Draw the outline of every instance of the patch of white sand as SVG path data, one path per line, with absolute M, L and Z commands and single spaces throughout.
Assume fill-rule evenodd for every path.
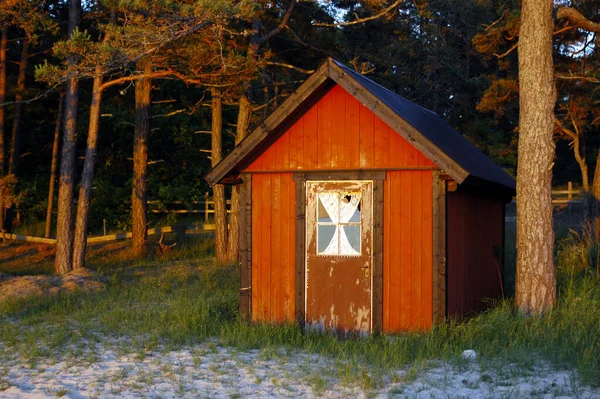
M 431 365 L 420 371 L 413 369 L 397 370 L 382 378 L 378 384 L 365 384 L 361 378 L 344 376 L 333 361 L 323 356 L 300 353 L 288 353 L 266 350 L 240 351 L 208 343 L 175 351 L 158 351 L 123 354 L 102 344 L 97 344 L 77 356 L 64 356 L 33 363 L 17 356 L 9 356 L 0 363 L 0 398 L 171 398 L 194 397 L 226 398 L 249 397 L 272 398 L 318 397 L 337 398 L 355 397 L 406 398 L 596 398 L 600 397 L 600 390 L 580 385 L 575 373 L 567 371 L 557 371 L 542 363 L 521 367 L 504 364 L 495 368 L 474 360 L 457 365 L 441 364 Z M 350 375 L 359 376 L 359 372 Z

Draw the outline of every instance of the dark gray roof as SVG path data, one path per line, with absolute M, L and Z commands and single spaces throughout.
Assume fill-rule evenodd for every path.
M 514 179 L 455 130 L 443 119 L 433 112 L 411 102 L 385 88 L 336 60 L 329 58 L 293 93 L 228 155 L 208 173 L 205 179 L 211 185 L 221 182 L 237 182 L 236 175 L 268 146 L 283 131 L 280 127 L 302 114 L 304 107 L 335 82 L 356 98 L 420 151 L 457 182 L 480 186 L 490 190 L 500 191 L 504 197 L 514 195 L 516 185 Z
M 498 165 L 491 160 L 459 133 L 450 126 L 445 120 L 435 113 L 409 101 L 395 93 L 387 89 L 336 60 L 332 61 L 348 75 L 418 131 L 441 151 L 472 176 L 476 178 L 503 186 L 513 190 L 516 188 L 515 180 Z

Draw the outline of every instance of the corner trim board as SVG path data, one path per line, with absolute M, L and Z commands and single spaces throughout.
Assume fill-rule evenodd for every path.
M 373 270 L 372 293 L 372 306 L 373 310 L 372 323 L 372 333 L 383 333 L 383 243 L 384 203 L 384 187 L 385 173 L 382 179 L 373 180 Z
M 240 194 L 240 217 L 239 221 L 240 225 L 239 245 L 240 249 L 240 297 L 239 308 L 240 316 L 245 320 L 251 320 L 252 298 L 252 191 L 251 187 L 252 175 L 247 173 L 240 175 L 243 182 L 241 185 L 234 187 L 236 190 L 239 186 Z
M 441 175 L 441 171 L 434 171 L 432 178 L 432 189 L 433 193 L 432 210 L 432 268 L 432 320 L 435 325 L 444 321 L 447 315 L 447 259 L 446 236 L 447 232 L 446 225 L 446 211 L 447 207 L 446 194 L 447 189 L 446 182 Z
M 294 174 L 294 178 L 296 185 L 296 205 L 295 210 L 296 214 L 295 231 L 296 246 L 295 263 L 295 321 L 303 328 L 305 320 L 305 250 L 305 220 L 306 198 L 306 179 L 297 179 Z

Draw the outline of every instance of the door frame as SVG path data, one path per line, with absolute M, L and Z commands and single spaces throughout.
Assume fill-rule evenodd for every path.
M 295 209 L 296 217 L 295 235 L 296 239 L 295 268 L 295 318 L 298 324 L 304 327 L 305 319 L 306 281 L 306 226 L 305 215 L 307 203 L 306 188 L 306 181 L 354 181 L 367 180 L 373 182 L 373 195 L 372 199 L 373 217 L 373 238 L 372 263 L 373 267 L 371 291 L 372 305 L 371 332 L 378 333 L 382 331 L 383 311 L 383 214 L 385 170 L 375 170 L 371 171 L 359 170 L 338 170 L 336 171 L 302 172 L 293 172 L 293 179 L 296 184 L 296 205 Z

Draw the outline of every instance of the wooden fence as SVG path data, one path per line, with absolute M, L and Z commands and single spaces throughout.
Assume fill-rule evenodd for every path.
M 200 225 L 193 225 L 189 226 L 181 225 L 166 226 L 148 229 L 148 235 L 155 235 L 165 233 L 174 233 L 180 235 L 185 235 L 202 234 L 206 232 L 215 230 L 215 224 L 202 224 Z M 56 243 L 56 239 L 5 233 L 0 233 L 0 237 L 4 239 L 40 243 L 53 245 Z M 130 232 L 119 233 L 99 236 L 87 237 L 87 244 L 106 242 L 129 239 L 133 234 Z
M 165 210 L 157 209 L 151 209 L 150 212 L 155 213 L 199 214 L 204 214 L 204 223 L 199 225 L 184 226 L 180 225 L 168 226 L 148 229 L 148 235 L 154 235 L 164 233 L 175 233 L 183 235 L 192 234 L 200 234 L 209 231 L 215 231 L 215 224 L 209 223 L 209 215 L 214 214 L 214 202 L 206 192 L 203 201 L 172 201 L 167 203 L 170 205 L 181 205 L 185 204 L 202 205 L 202 209 L 169 209 Z M 552 190 L 553 204 L 564 204 L 581 203 L 583 200 L 580 195 L 584 192 L 581 188 L 574 189 L 572 182 L 568 182 L 566 190 Z M 55 245 L 56 239 L 5 233 L 0 233 L 1 238 L 6 239 Z M 132 232 L 124 232 L 122 233 L 111 234 L 100 236 L 88 237 L 87 242 L 94 243 L 107 242 L 131 238 Z M 160 203 L 159 201 L 148 201 L 149 205 Z M 228 200 L 226 205 L 229 207 L 232 201 Z M 508 216 L 507 218 L 515 219 L 512 217 Z M 228 208 L 227 213 L 231 212 Z
M 583 198 L 580 197 L 583 192 L 581 188 L 577 189 L 573 189 L 573 184 L 569 181 L 567 186 L 567 190 L 552 190 L 553 204 L 560 204 L 579 203 L 583 201 Z
M 165 203 L 166 205 L 170 205 L 169 209 L 150 209 L 150 213 L 163 213 L 186 214 L 204 214 L 204 221 L 207 225 L 209 221 L 209 215 L 214 214 L 214 200 L 206 192 L 202 201 L 170 201 Z M 185 204 L 194 205 L 203 205 L 197 209 L 173 209 L 172 205 L 180 206 Z M 147 202 L 149 206 L 155 205 L 161 202 L 161 201 L 152 200 Z M 227 199 L 226 204 L 227 208 L 227 213 L 230 213 L 230 209 L 231 201 Z

